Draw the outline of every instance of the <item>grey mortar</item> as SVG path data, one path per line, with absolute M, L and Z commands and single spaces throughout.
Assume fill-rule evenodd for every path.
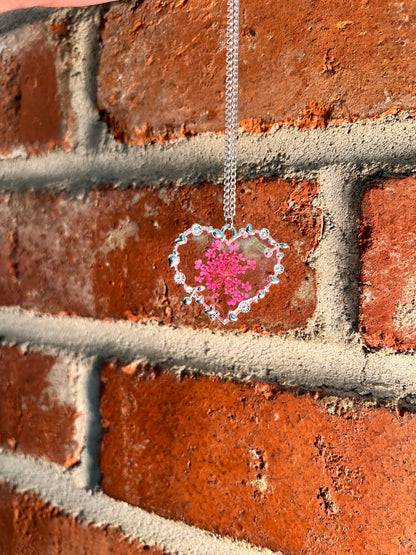
M 136 324 L 118 321 L 103 321 L 74 317 L 57 317 L 38 315 L 15 308 L 1 308 L 0 313 L 0 335 L 9 344 L 25 344 L 28 348 L 45 350 L 54 349 L 71 350 L 85 357 L 118 358 L 128 362 L 138 360 L 165 365 L 174 372 L 185 370 L 229 379 L 261 381 L 273 383 L 288 387 L 299 387 L 330 390 L 339 395 L 362 395 L 396 402 L 402 404 L 416 394 L 416 357 L 415 353 L 399 354 L 387 351 L 380 353 L 369 353 L 357 344 L 343 345 L 315 339 L 299 341 L 293 338 L 192 330 L 187 328 L 177 328 L 152 322 Z
M 164 550 L 173 555 L 252 555 L 256 554 L 273 555 L 270 550 L 252 547 L 242 542 L 232 541 L 192 527 L 183 523 L 168 520 L 122 502 L 114 500 L 99 491 L 94 492 L 78 487 L 72 479 L 71 473 L 55 465 L 22 456 L 13 455 L 6 452 L 0 452 L 0 477 L 23 492 L 31 491 L 36 493 L 45 501 L 51 503 L 70 515 L 76 516 L 87 522 L 100 526 L 112 525 L 119 526 L 123 533 L 137 539 L 147 545 L 160 545 Z
M 99 369 L 99 363 L 97 357 L 88 357 L 84 358 L 78 357 L 76 360 L 77 374 L 76 387 L 76 407 L 78 415 L 75 421 L 76 431 L 74 438 L 81 447 L 80 460 L 80 464 L 76 465 L 72 472 L 75 482 L 79 487 L 87 489 L 94 489 L 99 483 L 101 474 L 100 473 L 98 456 L 101 437 L 101 431 L 99 391 L 100 384 Z
M 97 84 L 96 77 L 100 54 L 99 29 L 103 6 L 69 10 L 40 8 L 21 10 L 0 15 L 0 32 L 8 32 L 28 23 L 40 20 L 55 19 L 70 12 L 73 22 L 73 62 L 70 83 L 77 130 L 74 150 L 69 152 L 53 151 L 46 156 L 36 157 L 19 157 L 0 160 L 0 191 L 57 190 L 79 193 L 102 183 L 126 184 L 131 183 L 152 185 L 174 181 L 186 184 L 193 184 L 207 180 L 219 183 L 222 178 L 223 154 L 223 136 L 210 134 L 200 135 L 188 140 L 184 139 L 163 146 L 129 147 L 117 143 L 99 119 L 95 103 Z M 351 181 L 361 175 L 395 174 L 414 171 L 416 164 L 416 125 L 411 113 L 399 113 L 376 121 L 305 131 L 283 126 L 266 135 L 254 136 L 242 132 L 239 137 L 238 175 L 241 180 L 264 176 L 301 177 L 307 179 L 316 179 L 322 169 L 334 165 L 350 173 Z
M 99 33 L 102 11 L 102 6 L 71 10 L 72 18 L 71 24 L 74 29 L 72 40 L 72 62 L 69 85 L 71 92 L 71 100 L 72 108 L 75 118 L 75 124 L 76 150 L 80 153 L 85 153 L 89 150 L 93 150 L 102 144 L 107 131 L 107 125 L 100 120 L 96 104 L 97 86 L 96 76 L 98 71 L 100 50 Z
M 294 128 L 282 127 L 265 136 L 239 135 L 239 178 L 246 179 L 267 175 L 271 176 L 298 177 L 322 181 L 321 201 L 326 228 L 317 255 L 309 260 L 317 269 L 320 282 L 318 313 L 312 326 L 323 324 L 320 334 L 324 331 L 331 343 L 313 343 L 317 357 L 328 349 L 338 351 L 334 343 L 347 339 L 354 343 L 354 331 L 357 322 L 358 260 L 356 241 L 356 194 L 365 178 L 382 175 L 400 175 L 414 170 L 416 163 L 416 126 L 411 114 L 402 113 L 373 122 L 359 123 L 322 130 L 302 131 Z M 71 84 L 78 121 L 78 144 L 71 152 L 53 151 L 42 157 L 18 157 L 0 160 L 0 190 L 4 192 L 40 190 L 62 191 L 81 195 L 100 183 L 112 183 L 121 186 L 131 183 L 156 185 L 173 181 L 192 184 L 208 180 L 219 183 L 222 177 L 223 136 L 208 134 L 180 140 L 164 146 L 150 145 L 141 148 L 117 144 L 99 121 L 94 104 L 96 82 L 90 73 L 97 68 L 99 58 L 98 31 L 100 8 L 85 8 L 74 11 L 74 64 L 71 76 Z M 315 368 L 309 355 L 309 342 L 305 350 L 299 343 L 277 339 L 264 345 L 265 350 L 272 344 L 275 355 L 282 355 L 288 344 L 301 351 L 300 364 L 293 364 L 294 372 L 281 363 L 268 365 L 264 360 L 258 375 L 268 375 L 285 383 L 287 373 L 291 384 L 298 369 L 301 383 L 320 384 L 343 388 L 343 380 L 339 371 L 332 372 L 328 357 L 323 357 L 325 371 L 319 380 L 317 369 L 310 380 L 305 374 L 304 362 Z M 368 363 L 372 355 L 366 355 L 358 344 L 341 350 L 347 358 L 338 368 L 346 366 L 355 375 L 352 380 L 346 380 L 348 390 L 362 390 L 364 372 L 370 388 L 373 382 Z M 7 13 L 0 17 L 0 28 L 8 31 L 36 19 L 56 18 L 65 11 L 53 10 L 20 11 L 15 24 Z M 403 377 L 403 391 L 389 382 L 376 394 L 402 398 L 414 391 L 414 384 Z M 258 365 L 252 354 L 249 364 L 241 367 L 230 357 L 229 363 L 232 374 L 246 379 Z M 196 365 L 208 371 L 213 364 L 212 357 L 196 357 Z M 413 357 L 399 355 L 400 365 L 406 368 L 409 361 L 413 369 Z M 186 358 L 179 353 L 172 356 L 172 362 Z M 240 341 L 235 338 L 234 353 L 240 350 Z M 91 343 L 86 350 L 98 354 Z M 150 345 L 143 348 L 152 357 Z M 252 336 L 248 344 L 259 340 Z M 114 345 L 115 352 L 120 352 L 119 346 Z M 66 327 L 62 319 L 58 326 Z M 114 344 L 110 339 L 106 347 Z M 134 353 L 129 345 L 127 352 Z M 347 210 L 342 206 L 347 200 Z M 64 348 L 63 341 L 56 342 Z M 222 337 L 213 333 L 212 338 Z
M 271 553 L 241 546 L 179 523 L 174 523 L 108 498 L 101 493 L 89 494 L 84 488 L 94 487 L 99 479 L 97 453 L 99 437 L 98 396 L 99 363 L 102 358 L 117 357 L 128 361 L 138 359 L 171 366 L 173 371 L 187 369 L 233 379 L 276 382 L 287 387 L 327 388 L 342 394 L 356 393 L 381 399 L 391 399 L 407 407 L 415 406 L 416 390 L 415 354 L 367 353 L 354 339 L 357 316 L 358 282 L 358 258 L 356 242 L 357 195 L 364 177 L 412 173 L 416 165 L 416 125 L 410 114 L 403 113 L 376 121 L 308 131 L 282 127 L 265 136 L 239 135 L 238 176 L 242 180 L 265 176 L 295 177 L 321 181 L 321 201 L 326 225 L 319 250 L 311 260 L 317 271 L 320 285 L 316 323 L 322 321 L 327 340 L 296 341 L 292 338 L 263 337 L 178 329 L 153 323 L 136 324 L 38 316 L 15 309 L 0 309 L 0 333 L 8 342 L 29 343 L 32 348 L 67 351 L 71 349 L 85 357 L 78 382 L 78 405 L 85 410 L 85 418 L 80 420 L 78 433 L 86 442 L 79 467 L 67 473 L 52 465 L 3 453 L 0 457 L 0 474 L 20 489 L 34 491 L 71 514 L 81 513 L 86 519 L 99 523 L 120 524 L 124 532 L 151 544 L 159 544 L 172 553 Z M 100 183 L 154 185 L 172 182 L 194 184 L 204 181 L 221 182 L 223 161 L 223 135 L 206 134 L 160 146 L 133 147 L 117 144 L 99 118 L 95 105 L 96 81 L 94 76 L 99 60 L 98 29 L 100 8 L 74 9 L 74 53 L 70 84 L 76 118 L 76 147 L 70 152 L 53 151 L 38 158 L 21 156 L 0 160 L 0 190 L 4 192 L 46 190 L 82 194 Z M 22 25 L 59 16 L 59 10 L 38 8 L 7 13 L 0 16 L 0 33 L 10 32 Z M 351 338 L 350 346 L 336 343 Z
M 322 169 L 319 177 L 320 191 L 318 199 L 319 206 L 322 210 L 323 225 L 318 247 L 310 256 L 308 262 L 317 270 L 318 294 L 318 304 L 315 318 L 312 325 L 319 328 L 319 332 L 335 341 L 343 342 L 354 340 L 358 323 L 358 304 L 359 294 L 358 281 L 360 261 L 358 246 L 358 227 L 359 201 L 361 194 L 362 184 L 352 179 L 350 173 L 336 167 Z
M 117 144 L 113 141 L 106 142 L 96 149 L 86 149 L 87 141 L 84 146 L 69 152 L 53 151 L 42 157 L 19 157 L 0 160 L 0 192 L 38 190 L 64 190 L 70 193 L 85 192 L 101 183 L 152 185 L 174 182 L 185 184 L 194 184 L 204 181 L 221 182 L 222 176 L 224 139 L 222 135 L 204 134 L 188 139 L 182 139 L 163 146 L 152 144 L 142 147 L 131 147 Z M 318 130 L 304 131 L 292 128 L 282 127 L 269 135 L 257 136 L 242 134 L 239 138 L 238 173 L 240 181 L 263 176 L 295 177 L 313 180 L 318 179 L 320 170 L 337 165 L 339 170 L 348 173 L 352 182 L 362 176 L 397 175 L 414 171 L 416 164 L 416 125 L 413 119 L 402 114 L 379 121 Z M 97 123 L 92 116 L 88 116 L 92 127 Z

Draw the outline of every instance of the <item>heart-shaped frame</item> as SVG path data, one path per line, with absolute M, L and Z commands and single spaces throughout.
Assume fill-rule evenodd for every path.
M 281 261 L 283 254 L 280 249 L 288 248 L 288 244 L 276 242 L 271 236 L 268 229 L 253 230 L 250 224 L 236 232 L 234 227 L 226 225 L 221 230 L 198 224 L 194 224 L 178 236 L 175 242 L 172 254 L 168 258 L 169 264 L 174 270 L 174 279 L 175 283 L 182 285 L 186 294 L 183 300 L 184 305 L 190 305 L 193 299 L 204 308 L 205 313 L 213 320 L 218 320 L 223 325 L 237 320 L 239 314 L 250 312 L 251 304 L 264 298 L 271 285 L 279 283 L 278 275 L 284 271 Z M 208 259 L 204 265 L 201 259 L 190 258 L 194 268 L 200 271 L 200 275 L 193 278 L 195 285 L 190 284 L 181 265 L 181 255 L 179 251 L 182 246 L 191 243 L 195 245 L 197 240 L 200 244 L 203 238 L 204 254 Z M 237 275 L 255 274 L 256 265 L 260 261 L 263 269 L 266 264 L 272 269 L 266 272 L 266 277 L 256 278 L 259 283 L 254 294 L 250 297 L 249 293 L 253 288 L 249 281 L 243 282 Z M 227 305 L 238 305 L 233 309 L 228 311 L 226 316 L 221 315 L 213 299 L 219 298 L 219 289 Z M 249 249 L 247 247 L 251 248 L 254 258 L 248 258 Z M 232 232 L 232 237 L 228 240 L 226 236 L 227 231 Z M 197 285 L 205 281 L 205 285 Z M 207 302 L 210 296 L 212 302 Z

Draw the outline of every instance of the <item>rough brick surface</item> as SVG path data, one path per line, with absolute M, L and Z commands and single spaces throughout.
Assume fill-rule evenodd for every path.
M 58 66 L 63 78 L 63 69 L 57 45 L 53 42 L 52 37 L 43 23 L 38 23 L 21 28 L 14 32 L 0 37 L 0 155 L 6 155 L 15 151 L 19 152 L 42 153 L 56 146 L 65 146 L 66 127 L 64 113 L 66 109 L 59 90 L 66 91 L 65 78 L 58 86 Z
M 414 489 L 416 485 L 416 457 L 414 447 L 416 439 L 416 418 L 411 413 L 400 414 L 385 408 L 367 406 L 345 399 L 293 394 L 265 384 L 242 384 L 204 377 L 175 376 L 165 371 L 138 365 L 135 374 L 112 361 L 103 366 L 101 407 L 104 429 L 101 450 L 102 487 L 107 494 L 171 518 L 287 553 L 354 554 L 363 553 L 376 554 L 383 553 L 410 554 L 416 550 Z
M 41 455 L 52 461 L 69 466 L 79 459 L 79 450 L 74 439 L 76 412 L 74 401 L 72 397 L 70 380 L 77 377 L 70 372 L 76 371 L 59 359 L 37 352 L 29 352 L 24 354 L 17 348 L 1 347 L 0 355 L 0 445 L 9 449 L 37 456 Z
M 109 188 L 91 192 L 85 200 L 42 194 L 14 194 L 3 198 L 0 203 L 0 303 L 4 305 L 18 304 L 25 308 L 57 314 L 62 311 L 83 316 L 137 319 L 155 318 L 167 323 L 219 327 L 205 316 L 198 305 L 183 307 L 184 290 L 173 282 L 173 270 L 168 268 L 167 257 L 172 251 L 174 240 L 179 234 L 195 222 L 222 226 L 222 188 L 207 184 L 196 187 L 169 186 L 120 190 Z M 282 332 L 303 326 L 313 313 L 316 305 L 316 284 L 313 270 L 306 264 L 307 257 L 317 244 L 321 230 L 320 212 L 311 203 L 318 189 L 315 184 L 296 181 L 258 179 L 241 185 L 239 189 L 238 221 L 236 225 L 251 223 L 254 228 L 269 227 L 273 237 L 291 245 L 283 260 L 286 271 L 281 277 L 281 283 L 272 287 L 269 294 L 246 315 L 241 315 L 234 327 L 253 329 L 260 332 Z
M 271 122 L 283 122 L 303 128 L 324 127 L 329 123 L 340 123 L 375 117 L 389 110 L 416 108 L 416 63 L 411 46 L 416 37 L 413 21 L 416 16 L 416 4 L 411 0 L 399 2 L 358 0 L 343 3 L 336 0 L 308 0 L 301 2 L 286 1 L 280 4 L 250 0 L 241 6 L 240 91 L 239 117 L 246 130 L 255 132 L 267 130 Z M 172 136 L 182 136 L 190 132 L 222 132 L 224 125 L 224 105 L 226 2 L 169 0 L 118 3 L 110 9 L 103 22 L 103 50 L 99 72 L 98 105 L 104 119 L 108 121 L 115 136 L 121 141 L 137 144 L 150 140 L 164 142 Z
M 0 551 L 3 555 L 34 554 L 46 555 L 50 554 L 63 555 L 85 554 L 94 555 L 142 555 L 162 555 L 163 551 L 159 548 L 151 548 L 144 546 L 136 540 L 128 539 L 115 527 L 97 527 L 65 514 L 54 506 L 45 503 L 34 494 L 24 494 L 17 492 L 7 485 L 0 483 Z
M 360 228 L 360 242 L 362 263 L 361 276 L 361 292 L 360 307 L 361 329 L 364 340 L 370 347 L 387 347 L 399 350 L 416 349 L 416 220 L 415 216 L 416 198 L 416 179 L 412 177 L 401 179 L 391 179 L 370 185 L 364 193 L 362 201 L 362 214 Z

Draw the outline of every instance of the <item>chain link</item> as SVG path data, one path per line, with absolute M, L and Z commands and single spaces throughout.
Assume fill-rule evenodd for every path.
M 236 193 L 237 146 L 238 131 L 237 126 L 238 96 L 238 60 L 239 38 L 239 0 L 228 0 L 227 19 L 226 52 L 226 80 L 225 103 L 225 146 L 224 169 L 224 190 L 223 203 L 225 224 L 229 226 L 233 226 L 233 219 L 235 215 Z

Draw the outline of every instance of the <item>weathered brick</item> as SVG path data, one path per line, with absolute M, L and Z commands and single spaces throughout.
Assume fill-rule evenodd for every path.
M 44 457 L 54 462 L 70 466 L 79 460 L 79 447 L 74 439 L 75 421 L 77 414 L 71 390 L 70 380 L 76 378 L 75 370 L 58 358 L 38 352 L 22 353 L 18 347 L 1 347 L 0 355 L 0 445 L 19 452 Z
M 362 267 L 360 280 L 361 284 L 360 311 L 361 330 L 365 343 L 371 347 L 387 347 L 399 350 L 416 349 L 416 220 L 415 216 L 416 196 L 416 180 L 413 176 L 401 179 L 390 179 L 368 185 L 362 199 L 362 213 L 360 225 L 360 240 Z
M 103 366 L 101 404 L 103 431 L 100 459 L 103 489 L 109 495 L 172 519 L 177 519 L 208 530 L 286 553 L 344 554 L 349 553 L 377 555 L 381 553 L 410 554 L 416 550 L 414 490 L 416 486 L 416 416 L 347 399 L 282 391 L 273 385 L 234 382 L 205 377 L 176 376 L 162 369 L 139 365 L 135 374 L 123 372 L 119 364 L 110 361 Z
M 54 43 L 44 22 L 25 26 L 11 33 L 0 36 L 0 137 L 0 155 L 7 155 L 14 152 L 43 153 L 56 146 L 67 148 L 65 115 L 66 111 L 66 103 L 61 99 L 60 88 L 66 92 L 66 83 L 63 64 L 60 58 L 58 46 Z M 57 68 L 62 79 L 59 86 Z
M 222 188 L 208 184 L 196 187 L 174 186 L 146 187 L 121 190 L 109 188 L 92 191 L 85 200 L 47 194 L 12 194 L 0 199 L 0 303 L 56 314 L 62 312 L 84 316 L 138 320 L 152 318 L 168 323 L 217 328 L 222 325 L 210 322 L 199 306 L 184 307 L 182 301 L 184 294 L 182 288 L 174 283 L 172 269 L 168 268 L 167 257 L 172 251 L 174 241 L 178 234 L 197 221 L 222 226 Z M 246 315 L 241 315 L 234 327 L 253 329 L 260 332 L 283 332 L 303 326 L 314 312 L 316 304 L 316 286 L 314 273 L 305 260 L 318 243 L 321 229 L 320 211 L 311 205 L 318 185 L 294 180 L 258 179 L 240 185 L 237 225 L 251 223 L 256 229 L 267 225 L 273 237 L 292 246 L 283 259 L 286 271 L 281 277 L 281 283 L 271 288 L 269 294 Z
M 0 484 L 0 552 L 5 555 L 20 554 L 45 554 L 71 555 L 83 553 L 105 555 L 115 554 L 120 555 L 162 555 L 163 551 L 159 548 L 145 546 L 138 541 L 124 536 L 117 527 L 102 527 L 94 526 L 72 516 L 68 516 L 62 511 L 52 505 L 45 503 L 33 493 L 20 493 L 5 484 Z
M 272 123 L 281 122 L 302 128 L 325 127 L 328 123 L 337 124 L 379 116 L 387 111 L 394 113 L 401 108 L 412 111 L 416 106 L 416 63 L 411 46 L 416 37 L 416 32 L 412 23 L 416 16 L 416 4 L 411 0 L 401 2 L 356 0 L 341 3 L 337 0 L 308 0 L 301 2 L 259 2 L 252 0 L 241 5 L 240 58 L 240 90 L 239 117 L 244 128 L 252 133 L 268 130 Z M 147 1 L 115 4 L 105 16 L 102 29 L 103 51 L 99 70 L 98 107 L 118 140 L 136 145 L 151 140 L 164 142 L 175 136 L 182 136 L 196 132 L 221 132 L 224 127 L 225 37 L 226 25 L 226 2 L 161 0 Z

